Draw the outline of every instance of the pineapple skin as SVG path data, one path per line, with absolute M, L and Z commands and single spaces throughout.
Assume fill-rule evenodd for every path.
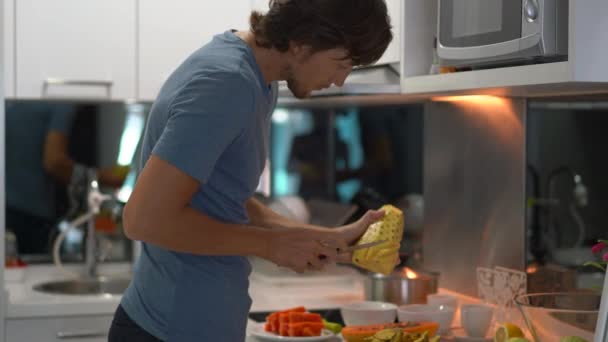
M 403 233 L 404 217 L 403 212 L 399 209 L 391 205 L 385 205 L 378 209 L 384 211 L 385 215 L 381 220 L 369 226 L 366 231 L 357 243 L 357 245 L 382 240 L 388 240 L 384 243 L 376 246 L 354 251 L 352 260 L 354 264 L 370 271 L 389 275 L 393 270 L 397 259 Z

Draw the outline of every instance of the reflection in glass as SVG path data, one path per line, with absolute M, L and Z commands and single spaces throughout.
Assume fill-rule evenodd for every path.
M 557 101 L 551 99 L 530 101 L 528 110 L 526 146 L 527 166 L 526 190 L 527 196 L 527 219 L 529 276 L 535 279 L 532 285 L 538 291 L 566 291 L 575 288 L 593 289 L 602 285 L 602 277 L 592 269 L 582 268 L 583 264 L 596 258 L 591 252 L 591 246 L 606 235 L 605 214 L 606 201 L 604 195 L 608 190 L 608 184 L 605 179 L 606 161 L 602 157 L 608 144 L 608 136 L 604 133 L 608 123 L 606 112 L 608 103 L 599 97 L 589 100 Z
M 398 106 L 384 106 L 364 108 L 316 109 L 278 109 L 273 113 L 271 145 L 272 194 L 276 199 L 285 196 L 298 197 L 306 203 L 312 223 L 333 226 L 356 220 L 368 209 L 376 209 L 389 202 L 407 211 L 410 219 L 406 221 L 405 231 L 407 243 L 403 251 L 413 256 L 420 251 L 422 215 L 422 105 Z
M 85 211 L 86 201 L 84 181 L 87 170 L 94 170 L 104 192 L 114 194 L 118 200 L 105 207 L 96 219 L 96 226 L 103 245 L 113 244 L 110 260 L 128 259 L 130 245 L 121 233 L 120 220 L 120 202 L 126 202 L 135 180 L 135 168 L 130 168 L 144 128 L 146 107 L 135 104 L 87 104 L 52 101 L 6 101 L 6 227 L 16 235 L 19 254 L 28 262 L 50 262 L 50 246 L 68 219 L 72 219 Z M 63 260 L 82 260 L 83 230 L 72 230 L 62 246 Z

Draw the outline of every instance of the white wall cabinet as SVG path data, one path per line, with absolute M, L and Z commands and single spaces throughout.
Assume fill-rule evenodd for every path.
M 382 57 L 376 64 L 380 64 L 399 63 L 401 59 L 401 30 L 402 4 L 403 0 L 386 0 L 389 15 L 391 19 L 391 23 L 393 27 L 392 31 L 393 35 L 393 40 Z
M 14 74 L 15 68 L 14 31 L 14 0 L 5 0 L 3 6 L 2 17 L 3 45 L 2 51 L 4 60 L 3 73 L 4 71 L 4 94 L 6 98 L 10 98 L 14 97 L 15 91 Z
M 255 10 L 260 11 L 264 13 L 268 11 L 269 7 L 269 0 L 251 0 L 252 4 L 252 8 Z
M 138 61 L 139 79 L 139 99 L 145 101 L 154 100 L 167 77 L 194 51 L 210 41 L 213 36 L 230 29 L 244 30 L 248 28 L 249 17 L 252 7 L 252 0 L 209 1 L 193 0 L 177 0 L 173 1 L 159 0 L 140 1 L 139 8 L 139 57 Z
M 122 100 L 136 98 L 136 0 L 106 0 L 102 1 L 86 0 L 17 0 L 16 4 L 16 97 L 21 98 L 67 97 L 72 98 L 96 98 Z M 71 85 L 49 82 L 54 80 L 67 82 Z
M 415 0 L 406 0 L 402 2 L 403 9 L 401 47 L 403 53 L 401 67 L 401 89 L 404 94 L 429 98 L 435 96 L 461 94 L 488 94 L 492 95 L 533 97 L 572 94 L 606 93 L 608 89 L 608 69 L 602 67 L 605 63 L 605 57 L 608 53 L 605 34 L 608 29 L 606 14 L 608 10 L 608 2 L 604 0 L 569 0 L 569 49 L 567 61 L 539 64 L 524 65 L 433 75 L 428 74 L 433 58 L 433 43 L 437 30 L 437 1 Z
M 107 334 L 113 317 L 112 315 L 101 315 L 97 316 L 63 317 L 6 320 L 6 342 L 59 342 L 67 340 L 71 342 L 107 342 L 108 338 Z

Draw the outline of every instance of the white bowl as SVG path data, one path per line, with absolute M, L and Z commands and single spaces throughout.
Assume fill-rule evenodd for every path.
M 346 326 L 365 325 L 394 323 L 397 315 L 397 306 L 391 303 L 368 301 L 360 302 L 344 305 L 341 309 L 341 314 Z
M 456 310 L 458 309 L 458 300 L 459 299 L 454 296 L 443 294 L 431 294 L 427 295 L 427 303 L 431 305 L 444 305 L 452 308 Z
M 397 311 L 399 322 L 418 322 L 427 321 L 439 323 L 439 333 L 444 334 L 448 331 L 452 324 L 455 313 L 455 309 L 451 307 L 444 305 L 418 304 L 411 305 L 400 306 Z

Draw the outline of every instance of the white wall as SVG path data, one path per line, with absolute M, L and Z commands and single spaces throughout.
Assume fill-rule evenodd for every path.
M 8 295 L 4 287 L 4 250 L 5 212 L 5 186 L 4 182 L 5 158 L 4 136 L 5 124 L 4 101 L 4 62 L 3 58 L 4 54 L 0 52 L 0 341 L 5 341 L 5 315 L 7 304 Z M 0 25 L 0 51 L 4 51 L 4 25 Z M 4 0 L 0 0 L 0 23 L 3 23 L 4 13 Z

